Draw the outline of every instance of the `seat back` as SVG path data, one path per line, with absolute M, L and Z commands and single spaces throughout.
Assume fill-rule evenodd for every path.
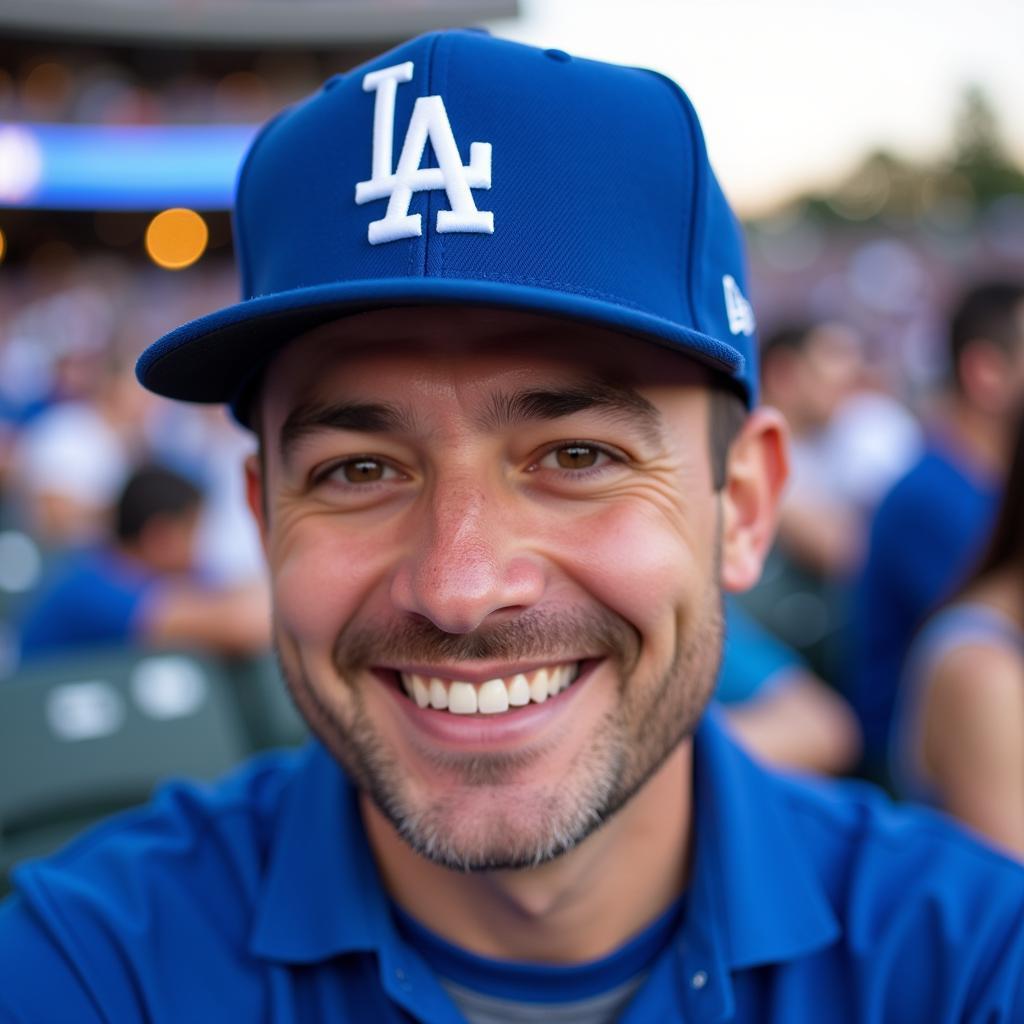
M 106 654 L 67 657 L 23 668 L 0 685 L 0 875 L 25 856 L 49 851 L 80 828 L 108 813 L 145 801 L 156 784 L 169 776 L 210 779 L 226 771 L 247 754 L 247 748 L 236 709 L 218 663 L 188 654 L 119 651 Z

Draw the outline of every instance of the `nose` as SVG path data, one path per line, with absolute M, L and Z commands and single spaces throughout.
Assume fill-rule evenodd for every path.
M 520 610 L 535 604 L 543 595 L 545 580 L 540 559 L 526 550 L 517 526 L 515 504 L 472 483 L 450 480 L 435 487 L 432 494 L 423 497 L 407 553 L 398 566 L 392 580 L 391 595 L 394 606 L 405 612 L 422 616 L 447 633 L 458 634 L 472 632 L 497 613 Z

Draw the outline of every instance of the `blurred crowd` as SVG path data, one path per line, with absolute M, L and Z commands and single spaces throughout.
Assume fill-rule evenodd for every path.
M 828 315 L 820 302 L 769 299 L 770 321 L 762 335 L 763 398 L 784 412 L 792 435 L 791 480 L 781 514 L 779 538 L 758 588 L 726 601 L 726 643 L 718 695 L 735 730 L 758 756 L 794 770 L 866 776 L 891 788 L 898 797 L 933 802 L 1024 858 L 1024 434 L 1024 277 L 983 279 L 965 273 L 956 287 L 932 288 L 927 309 L 915 308 L 920 360 L 893 355 L 910 334 L 906 319 L 891 337 L 846 317 L 841 303 Z M 221 408 L 185 407 L 147 395 L 134 381 L 133 364 L 140 349 L 166 329 L 232 300 L 231 270 L 212 261 L 178 276 L 96 255 L 57 269 L 32 265 L 6 275 L 0 301 L 0 681 L 48 658 L 117 647 L 197 650 L 228 657 L 258 655 L 269 650 L 269 603 L 257 536 L 245 505 L 241 467 L 254 442 Z
M 239 61 L 177 51 L 151 54 L 146 66 L 134 67 L 122 54 L 105 54 L 102 49 L 54 47 L 52 52 L 40 50 L 20 60 L 0 63 L 0 119 L 18 122 L 110 124 L 179 124 L 258 123 L 272 115 L 283 104 L 310 93 L 334 68 L 324 64 L 321 58 L 297 53 L 269 53 L 254 58 L 251 67 L 238 68 Z
M 147 340 L 225 297 L 231 286 L 229 272 L 208 264 L 191 282 L 96 258 L 60 272 L 26 271 L 4 291 L 7 301 L 0 338 L 0 611 L 6 631 L 0 658 L 0 675 L 13 673 L 25 662 L 77 648 L 151 644 L 200 648 L 226 654 L 256 654 L 268 649 L 268 604 L 257 534 L 245 507 L 241 464 L 253 447 L 251 439 L 219 408 L 181 408 L 148 395 L 134 380 L 134 360 Z

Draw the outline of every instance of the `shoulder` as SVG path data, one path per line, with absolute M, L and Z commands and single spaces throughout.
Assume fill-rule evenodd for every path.
M 179 884 L 179 871 L 193 880 L 198 859 L 209 869 L 230 873 L 241 884 L 259 864 L 269 841 L 284 789 L 295 773 L 301 752 L 276 752 L 249 760 L 217 783 L 172 782 L 160 789 L 148 805 L 116 816 L 81 836 L 55 855 L 17 870 L 14 875 L 18 888 L 30 898 L 75 878 L 80 888 L 84 884 L 130 897 L 137 886 L 152 893 Z
M 926 808 L 894 803 L 887 795 L 868 783 L 784 778 L 778 783 L 782 804 L 818 871 L 838 918 L 843 922 L 848 944 L 865 952 L 878 943 L 890 944 L 903 928 L 905 941 L 942 942 L 963 952 L 1013 941 L 1022 969 L 1024 962 L 1024 868 L 977 840 L 947 818 Z
M 106 1016 L 127 1021 L 144 1018 L 139 993 L 153 985 L 153 976 L 171 976 L 170 967 L 183 959 L 197 976 L 240 977 L 248 970 L 246 948 L 268 852 L 285 793 L 304 755 L 290 752 L 265 755 L 247 763 L 220 783 L 208 786 L 179 783 L 165 786 L 148 806 L 118 816 L 80 837 L 54 856 L 21 867 L 14 872 L 15 894 L 0 910 L 0 947 L 19 954 L 0 958 L 0 1019 L 5 1007 L 16 1008 L 30 1019 L 50 1019 L 70 1006 L 103 1005 Z
M 14 872 L 15 895 L 0 908 L 0 948 L 18 953 L 0 958 L 0 1019 L 5 1008 L 22 1012 L 27 1020 L 46 1019 L 112 1019 L 128 1021 L 147 1017 L 139 993 L 153 987 L 155 976 L 173 976 L 168 967 L 183 959 L 197 977 L 205 977 L 215 989 L 215 978 L 240 980 L 249 970 L 246 948 L 265 863 L 286 790 L 302 762 L 303 752 L 268 754 L 247 763 L 223 781 L 209 786 L 180 783 L 165 786 L 147 806 L 118 816 L 93 829 L 50 858 L 22 866 Z
M 877 516 L 883 518 L 897 515 L 907 508 L 917 508 L 937 495 L 946 493 L 950 488 L 955 488 L 960 477 L 954 466 L 937 450 L 930 448 L 924 452 L 903 476 L 899 478 L 882 500 L 877 511 Z

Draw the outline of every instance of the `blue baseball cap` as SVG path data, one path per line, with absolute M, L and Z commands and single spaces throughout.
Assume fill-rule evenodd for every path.
M 432 304 L 478 305 L 526 311 L 595 324 L 679 350 L 725 376 L 752 407 L 757 385 L 755 321 L 746 293 L 742 234 L 714 176 L 694 109 L 678 85 L 658 74 L 525 46 L 472 30 L 452 30 L 421 36 L 325 84 L 319 92 L 269 121 L 256 138 L 239 172 L 234 219 L 243 301 L 185 324 L 148 347 L 136 365 L 140 382 L 154 392 L 183 400 L 230 403 L 243 422 L 246 396 L 274 352 L 301 333 L 351 313 L 385 307 Z

